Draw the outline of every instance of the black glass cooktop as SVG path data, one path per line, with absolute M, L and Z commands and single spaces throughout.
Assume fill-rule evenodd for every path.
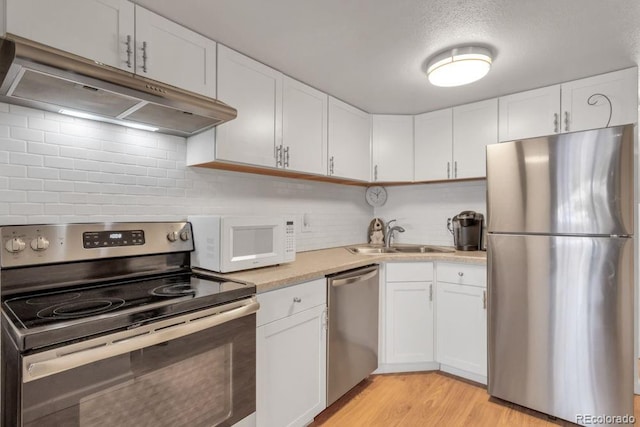
M 192 273 L 176 274 L 114 283 L 73 288 L 60 291 L 52 291 L 15 295 L 3 301 L 3 311 L 15 327 L 25 348 L 33 348 L 86 337 L 120 328 L 129 328 L 165 317 L 222 304 L 255 294 L 255 287 L 235 282 L 230 282 Z

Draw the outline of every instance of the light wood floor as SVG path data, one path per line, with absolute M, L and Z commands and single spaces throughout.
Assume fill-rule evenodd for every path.
M 559 420 L 553 420 L 542 414 L 489 397 L 484 387 L 437 372 L 422 373 L 375 375 L 364 381 L 315 418 L 312 427 L 343 427 L 370 426 L 391 427 L 395 426 L 412 427 L 445 426 L 449 427 L 462 426 L 503 426 L 507 427 L 520 426 L 575 426 L 575 424 Z M 635 417 L 640 421 L 640 396 L 635 396 Z

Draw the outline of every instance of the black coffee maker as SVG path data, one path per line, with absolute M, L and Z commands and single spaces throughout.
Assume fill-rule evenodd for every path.
M 483 249 L 483 228 L 484 218 L 482 214 L 472 211 L 463 211 L 452 218 L 448 218 L 447 227 L 454 237 L 454 245 L 457 250 L 466 251 L 475 251 Z

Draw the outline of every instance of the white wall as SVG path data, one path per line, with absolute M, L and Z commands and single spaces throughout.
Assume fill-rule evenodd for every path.
M 131 221 L 184 220 L 190 214 L 218 213 L 248 215 L 279 214 L 296 215 L 299 225 L 303 213 L 309 213 L 311 232 L 302 233 L 298 229 L 297 246 L 300 251 L 364 242 L 373 209 L 364 202 L 364 188 L 189 167 L 185 167 L 186 143 L 183 138 L 136 130 L 0 103 L 0 224 L 53 223 L 104 221 Z
M 384 206 L 375 209 L 375 215 L 382 218 L 386 222 L 392 219 L 397 219 L 397 224 L 405 228 L 405 233 L 396 233 L 396 241 L 404 243 L 416 243 L 453 246 L 453 238 L 447 229 L 447 219 L 452 217 L 464 210 L 471 210 L 479 212 L 486 216 L 486 181 L 466 181 L 464 182 L 428 184 L 406 186 L 388 187 L 388 201 Z

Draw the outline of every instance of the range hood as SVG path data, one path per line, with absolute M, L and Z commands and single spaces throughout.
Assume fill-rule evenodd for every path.
M 238 112 L 223 102 L 152 80 L 34 42 L 8 34 L 8 38 L 0 38 L 0 102 L 14 104 L 135 127 L 181 136 L 190 136 L 235 118 Z

